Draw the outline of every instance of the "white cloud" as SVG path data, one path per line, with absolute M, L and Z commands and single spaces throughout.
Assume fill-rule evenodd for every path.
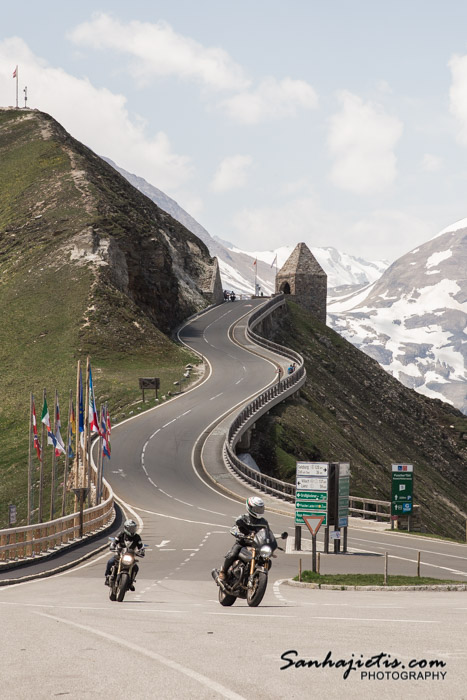
M 104 88 L 96 89 L 87 78 L 79 79 L 68 74 L 62 69 L 49 66 L 46 61 L 35 56 L 20 38 L 11 38 L 0 42 L 0 65 L 4 67 L 0 71 L 0 105 L 14 104 L 15 83 L 11 76 L 15 66 L 19 64 L 20 82 L 29 86 L 28 106 L 37 108 L 50 114 L 76 138 L 100 155 L 109 157 L 126 170 L 134 172 L 165 191 L 174 191 L 193 176 L 193 167 L 188 157 L 173 152 L 167 135 L 162 131 L 148 136 L 143 121 L 131 119 L 126 106 L 126 99 L 123 95 L 115 94 Z
M 385 113 L 380 106 L 364 100 L 346 90 L 338 94 L 341 110 L 331 118 L 328 139 L 328 143 L 334 162 L 330 176 L 331 181 L 339 188 L 358 194 L 370 194 L 381 191 L 393 183 L 396 176 L 396 160 L 394 148 L 402 133 L 402 123 L 396 118 Z
M 318 102 L 317 94 L 310 84 L 302 80 L 295 80 L 288 78 L 279 81 L 271 76 L 263 80 L 255 90 L 243 91 L 223 101 L 220 106 L 233 121 L 248 125 L 253 125 L 267 120 L 278 119 L 295 115 L 298 109 L 316 109 Z
M 454 55 L 449 62 L 452 80 L 449 94 L 450 98 L 450 111 L 457 120 L 459 131 L 458 136 L 459 140 L 463 145 L 467 145 L 467 55 L 462 56 Z
M 438 157 L 428 153 L 424 155 L 421 164 L 422 170 L 426 172 L 438 172 L 441 167 L 441 159 Z
M 317 200 L 312 196 L 301 196 L 275 206 L 241 210 L 233 219 L 233 224 L 236 234 L 235 238 L 237 245 L 245 250 L 268 250 L 286 245 L 293 245 L 302 241 L 306 242 L 308 246 L 321 246 L 330 245 L 330 241 L 335 239 L 335 231 L 342 231 L 342 221 L 339 215 L 325 211 L 320 206 Z
M 218 168 L 211 184 L 211 189 L 216 192 L 225 192 L 234 189 L 242 188 L 247 182 L 248 170 L 251 166 L 252 162 L 251 156 L 247 155 L 234 155 L 223 159 Z
M 110 49 L 130 56 L 133 60 L 130 71 L 133 76 L 144 82 L 153 77 L 174 76 L 189 80 L 195 80 L 212 89 L 224 89 L 233 90 L 244 89 L 248 84 L 241 67 L 237 65 L 222 48 L 206 48 L 192 39 L 176 33 L 167 22 L 161 21 L 154 23 L 142 22 L 135 20 L 124 23 L 104 13 L 95 13 L 91 21 L 80 24 L 69 34 L 69 38 L 77 45 L 90 47 L 96 49 Z

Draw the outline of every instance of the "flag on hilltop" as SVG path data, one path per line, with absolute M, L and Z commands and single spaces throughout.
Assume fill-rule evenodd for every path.
M 276 255 L 273 261 L 272 262 L 270 267 L 272 268 L 274 265 L 275 264 L 277 263 L 277 252 Z
M 257 259 L 255 259 L 253 263 L 253 264 L 254 269 L 257 265 Z
M 44 396 L 44 402 L 41 417 L 41 422 L 46 426 L 47 430 L 47 444 L 50 445 L 56 446 L 56 439 L 54 434 L 51 429 L 49 413 L 46 399 Z
M 84 432 L 84 409 L 83 390 L 82 373 L 80 367 L 79 382 L 79 396 L 78 401 L 79 423 L 79 432 L 82 433 Z
M 38 436 L 37 425 L 35 406 L 34 399 L 32 401 L 32 415 L 33 435 L 34 447 L 36 451 L 38 458 L 40 462 L 42 461 L 41 446 Z
M 89 428 L 91 433 L 96 433 L 96 432 L 100 435 L 100 431 L 99 422 L 95 400 L 92 379 L 92 375 L 91 368 L 89 365 Z
M 59 406 L 58 395 L 56 402 L 55 427 L 55 456 L 58 457 L 62 453 L 66 452 L 62 437 L 60 431 L 61 423 L 60 419 Z
M 13 76 L 11 77 L 15 78 L 17 77 L 18 67 L 17 65 L 13 73 Z

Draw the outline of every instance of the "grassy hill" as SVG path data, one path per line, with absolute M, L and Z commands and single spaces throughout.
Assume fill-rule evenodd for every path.
M 307 381 L 298 399 L 282 403 L 257 423 L 253 441 L 252 454 L 263 471 L 294 482 L 296 461 L 351 461 L 351 495 L 390 501 L 391 463 L 414 463 L 414 501 L 422 506 L 422 519 L 429 532 L 465 539 L 465 522 L 467 518 L 467 416 L 441 401 L 429 399 L 405 387 L 387 373 L 374 361 L 294 303 L 288 302 L 288 314 L 267 334 L 275 341 L 294 349 L 304 356 L 307 372 Z
M 52 417 L 55 388 L 59 389 L 62 424 L 66 423 L 69 390 L 76 387 L 76 360 L 91 355 L 97 403 L 108 400 L 113 421 L 141 408 L 138 376 L 160 376 L 162 383 L 161 394 L 167 394 L 188 362 L 197 363 L 194 357 L 172 342 L 167 334 L 183 319 L 209 303 L 203 293 L 211 277 L 214 264 L 204 244 L 136 190 L 112 168 L 68 134 L 51 117 L 33 110 L 0 110 L 0 351 L 0 528 L 7 526 L 8 503 L 16 503 L 22 523 L 26 516 L 29 393 L 34 391 L 39 421 L 44 387 L 47 391 L 49 410 Z

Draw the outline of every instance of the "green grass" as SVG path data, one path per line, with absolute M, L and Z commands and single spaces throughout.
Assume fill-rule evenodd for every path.
M 307 570 L 302 572 L 301 578 L 302 582 L 330 585 L 345 586 L 384 586 L 384 578 L 383 574 L 320 574 Z M 458 585 L 463 582 L 444 579 L 439 579 L 428 577 L 420 577 L 396 575 L 387 576 L 387 586 L 400 586 L 453 585 Z M 293 580 L 298 581 L 298 575 Z

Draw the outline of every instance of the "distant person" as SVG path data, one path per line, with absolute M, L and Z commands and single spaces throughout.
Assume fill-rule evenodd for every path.
M 235 293 L 233 290 L 230 295 L 230 299 L 232 302 L 235 301 L 236 297 Z

